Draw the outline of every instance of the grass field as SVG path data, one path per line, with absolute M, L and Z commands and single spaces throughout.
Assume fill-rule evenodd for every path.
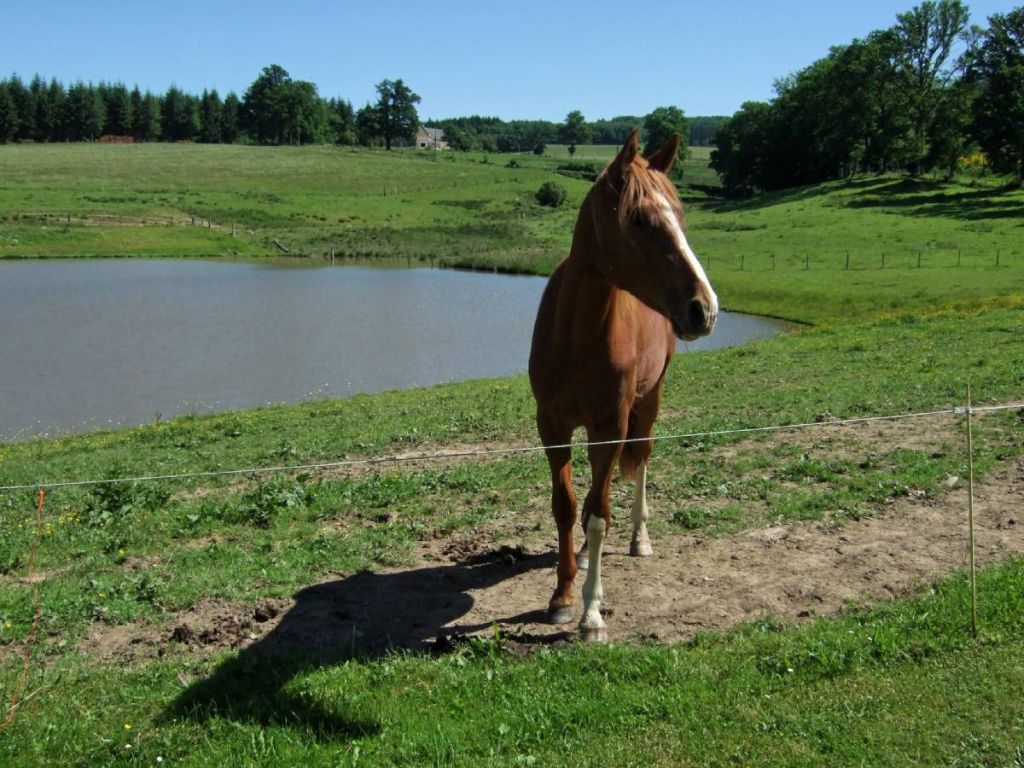
M 91 632 L 167 621 L 207 598 L 245 607 L 288 597 L 323 579 L 405 566 L 426 543 L 494 531 L 492 547 L 548 537 L 546 464 L 535 454 L 461 463 L 383 467 L 344 474 L 253 477 L 55 490 L 48 495 L 35 558 L 43 617 L 25 692 L 13 725 L 0 734 L 0 765 L 148 765 L 374 765 L 1015 765 L 1024 760 L 1024 653 L 1024 568 L 1013 559 L 982 571 L 981 639 L 971 638 L 965 617 L 967 585 L 961 572 L 922 586 L 916 596 L 796 625 L 765 619 L 683 642 L 534 648 L 523 656 L 501 637 L 486 634 L 437 657 L 411 652 L 270 658 L 239 650 L 105 661 L 87 650 Z M 706 200 L 689 207 L 689 231 L 726 306 L 814 323 L 802 332 L 740 348 L 681 356 L 673 363 L 658 433 L 669 434 L 921 410 L 959 405 L 968 378 L 982 403 L 1024 401 L 1024 280 L 1021 191 L 878 177 L 735 202 Z M 398 256 L 439 248 L 445 237 L 481 240 L 481 257 L 511 268 L 551 269 L 586 183 L 566 178 L 571 208 L 548 214 L 525 200 L 561 159 L 523 158 L 521 169 L 507 169 L 494 157 L 435 161 L 402 154 L 251 148 L 139 147 L 139 155 L 109 155 L 107 147 L 15 147 L 0 151 L 0 252 L 8 256 L 55 251 L 98 255 L 97 242 L 117 250 L 126 228 L 91 222 L 54 233 L 23 213 L 57 212 L 76 203 L 107 215 L 208 214 L 249 210 L 253 252 L 268 253 L 266 238 L 321 246 L 351 232 L 359 248 L 386 237 Z M 448 448 L 532 445 L 532 401 L 524 378 L 516 377 L 162 422 L 130 430 L 0 446 L 0 485 L 52 479 L 306 463 Z M 781 440 L 717 438 L 659 444 L 652 467 L 652 537 L 724 537 L 767 526 L 842 526 L 892 513 L 894 500 L 944 501 L 950 475 L 964 476 L 965 453 L 954 427 L 919 442 L 834 445 L 807 434 Z M 32 618 L 32 586 L 24 581 L 36 530 L 32 518 L 33 492 L 0 493 L 0 702 L 7 706 Z M 1024 436 L 1020 414 L 1009 411 L 980 421 L 975 461 L 980 482 L 1020 465 Z M 158 254 L 238 245 L 228 229 L 138 226 L 138 253 Z M 382 176 L 402 190 L 393 195 L 372 189 Z M 350 231 L 336 218 L 361 215 Z M 490 226 L 510 226 L 502 242 Z

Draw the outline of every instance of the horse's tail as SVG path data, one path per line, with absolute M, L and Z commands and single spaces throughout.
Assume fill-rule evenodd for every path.
M 635 481 L 638 469 L 645 459 L 640 456 L 638 449 L 639 444 L 626 443 L 624 446 L 619 459 L 619 463 L 620 477 L 625 480 Z
M 623 479 L 636 480 L 636 475 L 638 468 L 649 460 L 652 450 L 652 442 L 641 439 L 651 436 L 647 434 L 640 434 L 633 415 L 631 413 L 626 436 L 626 440 L 633 440 L 637 442 L 625 442 L 619 458 L 619 465 L 620 475 Z

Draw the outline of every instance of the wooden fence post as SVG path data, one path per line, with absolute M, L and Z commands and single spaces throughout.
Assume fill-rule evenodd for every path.
M 968 483 L 968 514 L 969 536 L 969 555 L 971 598 L 971 627 L 973 636 L 977 638 L 977 597 L 975 547 L 975 530 L 973 496 L 974 491 L 973 450 L 972 417 L 972 403 L 970 381 L 967 385 L 967 405 L 966 412 Z

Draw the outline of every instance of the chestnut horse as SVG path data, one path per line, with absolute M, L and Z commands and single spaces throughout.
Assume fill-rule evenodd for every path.
M 609 489 L 615 462 L 624 476 L 635 478 L 636 494 L 631 515 L 633 530 L 629 554 L 642 557 L 653 554 L 647 532 L 646 473 L 652 446 L 649 439 L 658 410 L 664 377 L 678 337 L 691 340 L 712 332 L 718 314 L 718 299 L 683 232 L 683 208 L 666 174 L 680 151 L 678 134 L 647 159 L 638 156 L 638 131 L 634 130 L 585 198 L 576 223 L 570 253 L 555 269 L 542 297 L 536 319 L 529 363 L 529 376 L 537 407 L 538 430 L 550 465 L 552 481 L 552 508 L 558 531 L 557 585 L 549 604 L 548 621 L 565 624 L 573 619 L 573 582 L 578 569 L 573 538 L 577 501 L 572 487 L 571 440 L 575 427 L 586 428 L 592 484 L 584 502 L 582 523 L 585 539 L 578 564 L 589 571 L 583 588 L 584 611 L 578 627 L 585 639 L 605 640 L 606 632 L 599 608 L 602 597 L 600 562 L 603 542 L 610 525 Z

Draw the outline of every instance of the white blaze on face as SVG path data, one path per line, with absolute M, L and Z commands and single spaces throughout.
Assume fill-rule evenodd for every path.
M 717 317 L 719 309 L 717 296 L 712 287 L 700 262 L 690 247 L 677 217 L 674 209 L 666 197 L 658 191 L 657 197 L 661 218 L 666 224 L 668 230 L 675 242 L 678 250 L 695 275 L 698 285 L 702 285 L 708 297 L 709 306 L 712 316 Z

